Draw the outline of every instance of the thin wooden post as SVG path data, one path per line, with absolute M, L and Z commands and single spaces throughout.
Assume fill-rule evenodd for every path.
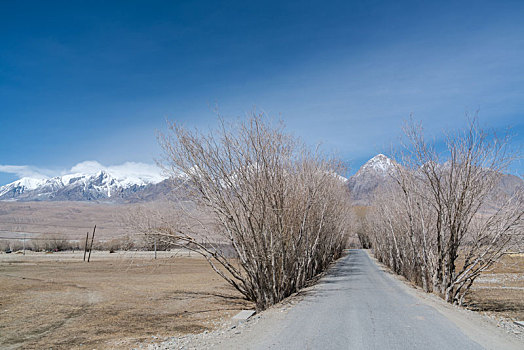
M 87 250 L 88 244 L 88 240 L 89 232 L 87 232 L 86 237 L 86 238 L 84 249 L 84 253 L 83 260 L 85 263 Z
M 25 255 L 25 232 L 23 235 L 23 255 Z
M 90 258 L 93 244 L 94 238 L 96 227 L 96 226 L 95 224 L 93 231 L 91 243 L 90 245 L 88 258 L 88 262 L 90 262 Z
M 157 257 L 157 237 L 155 237 L 154 245 L 155 259 L 156 261 Z

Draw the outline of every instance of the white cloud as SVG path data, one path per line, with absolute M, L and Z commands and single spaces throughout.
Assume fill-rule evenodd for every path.
M 93 161 L 86 161 L 79 163 L 74 166 L 68 171 L 64 172 L 64 176 L 66 174 L 76 173 L 93 174 L 98 172 L 106 168 L 101 164 L 99 162 Z
M 165 179 L 160 168 L 157 166 L 152 164 L 133 162 L 128 162 L 118 165 L 105 166 L 95 161 L 84 161 L 72 167 L 68 173 L 72 173 L 95 174 L 100 171 L 103 170 L 109 173 L 117 179 L 122 179 L 131 178 L 147 180 L 157 182 Z
M 42 179 L 46 179 L 54 175 L 53 171 L 47 169 L 43 169 L 31 166 L 24 165 L 20 166 L 16 165 L 0 165 L 0 172 L 5 173 L 14 174 L 21 178 L 28 177 Z

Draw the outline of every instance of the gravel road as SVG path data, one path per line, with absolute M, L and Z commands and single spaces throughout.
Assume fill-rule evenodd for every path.
M 255 323 L 232 336 L 209 345 L 214 348 L 233 349 L 440 349 L 477 349 L 488 348 L 511 349 L 524 349 L 523 344 L 507 337 L 503 332 L 492 325 L 483 324 L 473 316 L 464 316 L 463 311 L 417 294 L 422 294 L 386 272 L 375 263 L 364 250 L 351 250 L 317 285 L 306 292 L 299 302 L 286 309 L 267 310 Z

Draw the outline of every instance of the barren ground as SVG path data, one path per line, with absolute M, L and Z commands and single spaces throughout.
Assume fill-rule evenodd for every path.
M 524 254 L 508 254 L 489 271 L 482 274 L 473 284 L 471 294 L 466 298 L 468 308 L 472 310 L 484 312 L 492 315 L 504 317 L 514 320 L 524 320 Z
M 25 238 L 29 239 L 35 237 L 60 237 L 70 240 L 77 240 L 83 242 L 87 231 L 91 232 L 94 225 L 97 225 L 96 239 L 105 240 L 134 233 L 123 225 L 126 216 L 141 205 L 137 204 L 117 204 L 82 202 L 0 202 L 0 237 L 22 237 L 16 231 L 26 232 Z M 160 206 L 161 203 L 152 202 L 146 204 L 151 207 Z
M 240 298 L 239 294 L 214 273 L 205 260 L 197 257 L 175 256 L 169 252 L 161 252 L 155 261 L 151 252 L 132 252 L 111 254 L 94 252 L 90 263 L 82 262 L 82 253 L 29 253 L 24 256 L 17 254 L 0 254 L 0 343 L 2 348 L 9 349 L 19 348 L 30 349 L 52 348 L 57 349 L 131 348 L 137 343 L 153 339 L 190 333 L 197 333 L 215 328 L 219 323 L 251 305 Z

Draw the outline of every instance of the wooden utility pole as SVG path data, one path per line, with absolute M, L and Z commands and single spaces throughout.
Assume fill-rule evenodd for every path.
M 86 259 L 86 256 L 88 244 L 88 240 L 89 232 L 87 232 L 86 237 L 85 245 L 84 248 L 84 252 L 83 261 L 87 260 Z
M 157 259 L 157 237 L 155 237 L 154 246 L 155 259 Z
M 95 224 L 93 231 L 90 247 L 89 249 L 88 262 L 90 262 L 90 258 L 93 244 L 95 232 L 96 230 L 96 226 Z

